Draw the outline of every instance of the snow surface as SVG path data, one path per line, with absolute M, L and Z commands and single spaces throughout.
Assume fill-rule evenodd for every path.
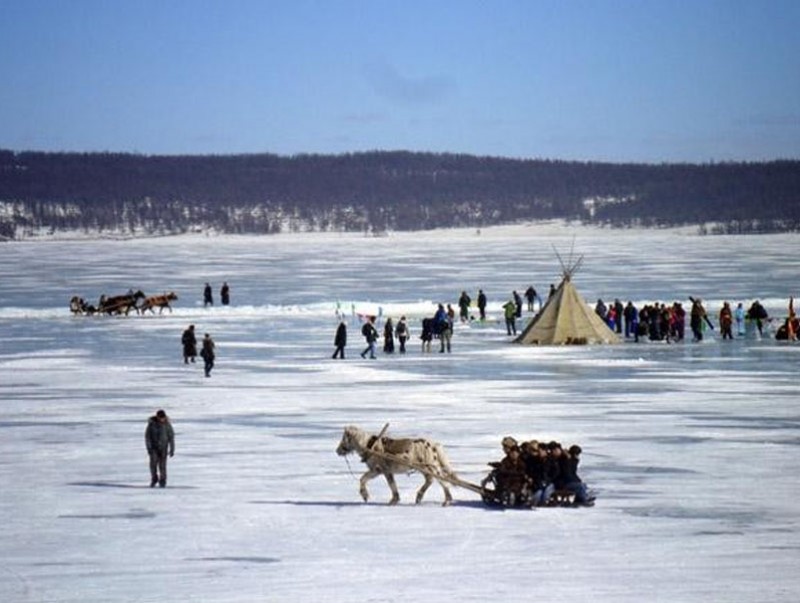
M 632 344 L 604 347 L 536 348 L 511 345 L 498 316 L 511 291 L 534 284 L 543 294 L 561 275 L 552 245 L 567 259 L 572 244 L 586 259 L 574 282 L 587 300 L 671 301 L 700 295 L 714 314 L 723 300 L 748 303 L 759 297 L 773 316 L 786 316 L 788 296 L 797 292 L 797 235 L 699 237 L 672 231 L 608 231 L 553 224 L 382 236 L 306 234 L 274 237 L 194 236 L 148 240 L 11 243 L 0 246 L 0 602 L 216 601 L 454 601 L 793 602 L 800 600 L 800 487 L 797 477 L 800 426 L 798 375 L 800 346 L 752 336 L 724 343 L 709 331 L 703 344 Z M 419 507 L 412 504 L 419 475 L 400 476 L 401 505 L 388 507 L 389 491 L 382 479 L 370 482 L 371 503 L 359 500 L 357 478 L 364 468 L 356 457 L 346 461 L 333 453 L 344 426 L 353 423 L 376 432 L 388 421 L 390 436 L 425 435 L 443 443 L 460 477 L 479 483 L 505 434 L 582 445 L 582 475 L 600 497 L 593 509 L 491 510 L 473 492 L 454 488 L 455 505 L 444 509 L 436 484 Z M 490 296 L 490 322 L 484 326 L 456 326 L 452 355 L 419 353 L 419 321 L 439 301 L 454 303 L 463 288 L 475 298 L 479 286 Z M 172 315 L 75 318 L 67 310 L 69 297 L 121 293 L 131 288 L 180 294 Z M 362 360 L 358 317 L 354 313 L 408 314 L 414 336 L 408 354 Z M 178 440 L 167 489 L 150 489 L 143 437 L 146 419 L 161 406 L 171 415 Z M 216 339 L 219 359 L 211 379 L 181 361 L 180 334 L 190 322 Z M 331 361 L 337 304 L 349 317 L 347 361 Z M 223 279 L 231 285 L 233 306 L 202 308 L 202 285 L 211 281 L 216 299 Z

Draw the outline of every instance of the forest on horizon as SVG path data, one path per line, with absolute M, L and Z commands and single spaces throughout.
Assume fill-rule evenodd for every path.
M 452 227 L 479 227 L 528 221 L 559 219 L 620 228 L 637 227 L 654 228 L 695 225 L 700 233 L 800 232 L 800 160 L 695 164 L 649 164 L 586 162 L 534 159 L 530 160 L 400 151 L 381 151 L 331 155 L 282 156 L 270 154 L 161 156 L 124 153 L 20 152 L 0 149 L 0 239 L 11 240 L 62 232 L 105 233 L 126 236 L 148 236 L 200 231 L 251 234 L 309 231 L 357 231 L 376 234 L 394 230 L 408 231 Z

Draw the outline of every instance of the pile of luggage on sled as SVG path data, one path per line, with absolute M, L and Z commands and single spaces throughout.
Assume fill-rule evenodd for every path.
M 480 485 L 480 493 L 486 505 L 523 508 L 557 506 L 592 506 L 595 498 L 577 474 L 582 449 L 576 444 L 565 450 L 559 442 L 553 441 L 545 443 L 532 440 L 519 443 L 512 436 L 506 436 L 501 443 L 505 456 L 499 461 L 488 463 L 493 468 Z

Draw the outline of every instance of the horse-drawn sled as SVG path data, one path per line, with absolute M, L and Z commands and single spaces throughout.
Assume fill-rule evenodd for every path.
M 388 504 L 393 505 L 400 501 L 394 474 L 416 472 L 424 476 L 424 482 L 417 492 L 416 503 L 420 503 L 434 479 L 441 485 L 444 495 L 443 507 L 451 504 L 453 499 L 448 484 L 477 493 L 486 505 L 496 507 L 510 507 L 525 508 L 561 506 L 591 506 L 594 500 L 576 474 L 572 481 L 548 482 L 545 475 L 531 475 L 532 470 L 527 471 L 522 458 L 522 448 L 511 438 L 503 438 L 503 445 L 506 455 L 502 461 L 489 463 L 492 469 L 480 485 L 459 478 L 451 467 L 440 443 L 424 438 L 408 438 L 398 439 L 386 437 L 387 423 L 379 434 L 371 435 L 356 426 L 346 427 L 336 451 L 341 457 L 356 452 L 369 469 L 360 477 L 360 494 L 366 503 L 369 499 L 367 482 L 382 474 L 393 494 Z M 542 453 L 542 463 L 530 462 L 530 468 L 545 467 L 549 462 Z M 542 447 L 546 451 L 552 443 Z
M 88 315 L 100 314 L 113 315 L 128 315 L 133 310 L 138 314 L 143 314 L 148 311 L 153 314 L 156 307 L 160 315 L 165 308 L 172 312 L 171 303 L 179 298 L 176 293 L 170 292 L 159 295 L 147 296 L 141 290 L 135 291 L 131 290 L 126 294 L 109 297 L 105 295 L 101 296 L 97 305 L 90 304 L 78 296 L 73 296 L 70 301 L 70 310 L 73 314 Z

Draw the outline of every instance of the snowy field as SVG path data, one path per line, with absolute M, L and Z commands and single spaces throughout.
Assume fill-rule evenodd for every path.
M 705 342 L 541 349 L 511 345 L 501 322 L 456 326 L 452 354 L 420 354 L 418 321 L 440 301 L 455 304 L 461 290 L 486 290 L 493 320 L 512 291 L 532 284 L 542 293 L 561 276 L 553 245 L 567 258 L 572 241 L 586 260 L 573 281 L 587 300 L 684 301 L 699 295 L 715 316 L 723 300 L 747 305 L 758 297 L 774 317 L 785 317 L 789 294 L 798 295 L 798 236 L 703 237 L 672 231 L 608 231 L 548 225 L 403 234 L 371 239 L 360 235 L 297 235 L 256 238 L 191 236 L 148 240 L 9 243 L 0 247 L 0 602 L 196 602 L 575 601 L 616 603 L 787 602 L 800 601 L 800 482 L 800 346 L 749 336 L 725 343 L 708 331 Z M 419 475 L 400 476 L 401 505 L 388 507 L 389 491 L 382 479 L 371 482 L 372 501 L 362 503 L 356 482 L 364 467 L 357 458 L 343 459 L 334 454 L 343 426 L 353 423 L 377 433 L 386 421 L 393 436 L 422 435 L 441 441 L 461 478 L 478 483 L 501 454 L 499 440 L 505 435 L 582 445 L 582 476 L 599 495 L 594 509 L 491 510 L 470 491 L 454 489 L 455 505 L 445 508 L 437 484 L 418 507 L 412 503 Z M 173 289 L 180 297 L 172 314 L 122 317 L 70 316 L 67 302 L 76 293 L 91 301 L 132 288 L 154 294 Z M 409 316 L 413 337 L 409 353 L 362 360 L 359 318 L 351 312 Z M 172 418 L 178 442 L 167 489 L 151 489 L 143 435 L 148 417 L 163 406 Z M 217 340 L 217 366 L 208 380 L 199 365 L 182 364 L 180 335 L 190 322 Z M 331 361 L 337 306 L 348 315 L 347 360 Z M 202 285 L 210 281 L 217 301 L 223 279 L 232 287 L 232 306 L 202 308 Z

